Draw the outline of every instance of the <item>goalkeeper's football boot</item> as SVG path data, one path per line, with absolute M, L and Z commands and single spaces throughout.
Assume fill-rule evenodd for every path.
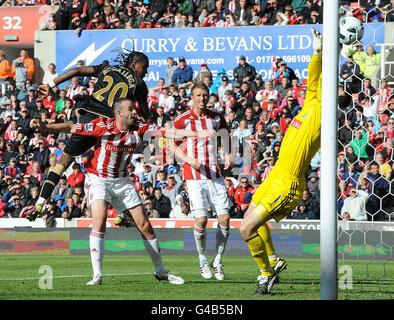
M 280 278 L 279 277 L 280 273 L 286 269 L 287 269 L 287 263 L 283 258 L 279 257 L 278 257 L 274 266 L 272 266 L 276 273 L 277 273 L 277 277 L 275 281 L 275 284 L 279 284 L 280 280 L 279 280 Z
M 273 286 L 278 275 L 277 273 L 272 274 L 274 275 L 268 276 L 264 276 L 260 275 L 257 279 L 258 283 L 257 288 L 255 293 L 263 295 L 268 294 L 270 293 Z
M 214 274 L 216 279 L 220 281 L 223 281 L 225 276 L 224 273 L 224 267 L 222 263 L 220 262 L 217 264 L 213 264 L 212 267 L 214 268 L 215 274 Z
M 93 279 L 86 283 L 86 285 L 94 286 L 99 285 L 101 285 L 103 280 L 102 281 L 102 276 L 94 276 Z
M 124 227 L 129 228 L 133 227 L 134 223 L 127 217 L 125 217 L 117 216 L 114 221 L 114 224 L 119 227 Z
M 155 278 L 159 281 L 167 281 L 171 284 L 176 285 L 180 285 L 184 284 L 184 279 L 179 276 L 173 274 L 169 271 L 167 270 L 162 273 L 156 273 L 154 274 Z

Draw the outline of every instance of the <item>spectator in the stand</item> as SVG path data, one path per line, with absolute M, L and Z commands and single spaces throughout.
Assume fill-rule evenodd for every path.
M 368 200 L 369 194 L 362 190 L 357 190 L 357 188 L 351 188 L 349 196 L 345 199 L 343 205 L 341 209 L 341 216 L 343 220 L 348 221 L 367 221 L 366 208 L 366 204 Z
M 66 95 L 66 97 L 72 100 L 73 103 L 74 101 L 73 99 L 75 95 L 81 94 L 82 90 L 83 90 L 83 86 L 80 84 L 79 79 L 78 77 L 72 77 L 70 86 L 67 90 Z
M 6 149 L 3 153 L 3 159 L 5 163 L 9 163 L 11 159 L 16 157 L 16 154 L 14 148 L 14 143 L 10 140 L 9 139 L 6 143 Z
M 315 172 L 313 171 L 308 175 L 307 180 L 307 188 L 308 190 L 311 194 L 314 199 L 316 199 L 317 194 L 318 195 L 320 187 L 320 183 L 318 174 Z
M 382 9 L 385 15 L 385 21 L 388 22 L 394 22 L 394 2 L 392 1 L 390 1 L 390 4 L 386 4 Z
M 36 100 L 37 98 L 36 93 L 36 89 L 34 86 L 30 86 L 28 89 L 28 94 L 25 98 L 24 100 L 26 103 L 27 108 L 32 112 L 33 111 L 37 112 Z M 37 117 L 38 119 L 38 116 L 32 114 L 33 117 Z
M 93 17 L 87 24 L 86 28 L 87 30 L 91 29 L 92 30 L 96 30 L 105 29 L 106 26 L 105 25 L 102 13 L 99 11 L 95 13 Z
M 233 90 L 233 86 L 232 85 L 229 81 L 229 80 L 227 76 L 223 76 L 222 78 L 221 85 L 218 87 L 217 92 L 219 98 L 219 102 L 223 103 L 223 98 L 225 94 L 226 91 L 231 91 Z
M 338 138 L 339 140 L 344 146 L 349 144 L 351 142 L 353 135 L 353 130 L 352 121 L 351 119 L 347 119 L 346 118 L 345 123 L 340 129 L 338 133 Z
M 159 169 L 161 170 L 158 170 L 156 177 L 154 188 L 158 188 L 163 189 L 167 184 L 166 175 L 163 169 Z
M 163 195 L 162 190 L 161 188 L 158 188 L 154 189 L 154 197 L 152 201 L 154 209 L 158 211 L 160 216 L 160 218 L 169 218 L 169 215 L 171 211 L 171 202 L 169 198 Z
M 85 2 L 86 1 L 80 0 L 70 0 L 72 1 L 67 1 L 68 9 L 68 11 L 71 17 L 75 17 L 77 16 L 81 17 L 82 13 L 83 13 L 83 9 Z
M 61 217 L 65 219 L 66 219 L 70 220 L 74 218 L 78 218 L 82 216 L 82 214 L 81 210 L 74 202 L 73 198 L 72 197 L 68 197 L 66 201 L 66 206 L 62 213 Z
M 174 208 L 175 204 L 176 196 L 178 195 L 180 186 L 181 186 L 182 181 L 175 175 L 171 174 L 172 175 L 168 175 L 166 184 L 162 189 L 162 191 L 163 195 L 169 198 L 171 203 L 171 207 Z
M 31 81 L 29 80 L 25 80 L 19 88 L 18 86 L 19 91 L 17 95 L 17 99 L 20 103 L 20 105 L 25 99 L 28 95 L 28 91 L 31 86 Z
M 178 67 L 176 62 L 173 57 L 169 57 L 167 58 L 166 75 L 166 79 L 165 84 L 168 85 L 172 83 L 172 77 L 175 71 Z
M 288 80 L 290 77 L 290 72 L 287 66 L 287 63 L 283 61 L 282 60 L 279 64 L 279 68 L 280 69 L 276 70 L 275 77 L 275 85 L 277 85 L 281 83 L 283 77 L 286 77 Z
M 193 70 L 191 67 L 186 64 L 186 59 L 183 57 L 179 57 L 179 65 L 174 72 L 172 76 L 172 83 L 179 84 L 187 85 L 191 85 L 192 84 L 193 76 Z
M 182 14 L 179 21 L 176 23 L 175 27 L 178 28 L 189 28 L 194 26 L 190 23 L 190 22 L 187 15 L 186 14 Z
M 352 147 L 356 156 L 363 161 L 367 160 L 369 158 L 367 152 L 367 148 L 369 140 L 368 137 L 367 133 L 362 129 L 357 129 L 354 133 L 354 137 L 349 146 Z
M 48 147 L 46 145 L 45 139 L 41 137 L 38 143 L 39 147 L 37 149 L 34 153 L 34 157 L 38 162 L 40 166 L 41 171 L 44 172 L 45 170 L 49 165 L 49 161 L 50 151 Z
M 235 82 L 241 85 L 244 82 L 252 83 L 254 81 L 256 74 L 256 70 L 253 66 L 246 62 L 246 57 L 242 55 L 239 58 L 239 64 L 233 71 Z
M 169 89 L 165 87 L 162 91 L 163 91 L 161 95 L 160 93 L 159 100 L 159 106 L 162 106 L 164 109 L 164 113 L 167 114 L 172 113 L 175 107 L 175 100 L 173 96 L 169 95 Z
M 71 20 L 68 27 L 68 30 L 75 30 L 78 34 L 84 29 L 86 29 L 86 23 L 83 21 L 82 21 L 81 17 L 77 16 L 76 16 L 71 19 Z M 45 83 L 47 82 L 42 82 Z
M 239 0 L 239 7 L 236 8 L 234 15 L 238 25 L 244 26 L 245 25 L 249 25 L 250 21 L 252 20 L 252 16 L 251 9 L 247 0 Z
M 251 88 L 251 89 L 255 96 L 257 92 L 264 89 L 264 83 L 260 74 L 257 74 L 253 83 L 252 81 Z
M 160 105 L 159 104 L 156 108 L 155 112 L 153 112 L 153 120 L 158 126 L 163 127 L 167 122 L 171 121 L 171 120 L 168 114 L 164 113 L 164 107 Z
M 235 189 L 234 196 L 234 201 L 236 205 L 236 215 L 232 218 L 243 218 L 245 212 L 249 206 L 254 188 L 249 182 L 248 178 L 244 176 L 245 177 L 241 177 L 239 186 Z
M 85 176 L 81 170 L 80 166 L 78 163 L 74 163 L 72 166 L 73 171 L 72 172 L 72 173 L 67 179 L 68 184 L 73 188 L 79 187 L 83 187 L 84 184 Z
M 276 20 L 274 24 L 275 26 L 279 26 L 286 25 L 289 23 L 289 19 L 288 18 L 284 13 L 279 11 L 279 12 L 276 13 Z
M 148 198 L 144 201 L 145 213 L 148 217 L 149 218 L 160 218 L 160 216 L 159 212 L 155 209 L 153 207 L 152 199 L 150 198 Z
M 355 50 L 352 54 L 353 61 L 360 67 L 360 74 L 363 78 L 364 76 L 364 75 L 366 60 L 368 56 L 366 52 L 365 52 L 362 44 L 360 43 L 356 43 L 355 46 Z
M 312 220 L 316 219 L 316 218 L 315 214 L 311 211 L 307 210 L 306 203 L 303 201 L 301 201 L 298 205 L 296 209 L 289 218 L 291 219 L 304 220 Z
M 389 180 L 391 179 L 392 169 L 392 168 L 388 162 L 385 162 L 384 155 L 382 152 L 377 152 L 375 158 L 376 163 L 379 165 L 379 173 L 384 177 Z
M 383 123 L 387 122 L 390 115 L 390 111 L 388 109 L 389 100 L 391 100 L 392 99 L 391 94 L 391 89 L 388 84 L 388 80 L 387 79 L 383 79 L 380 81 L 380 85 L 377 94 L 378 96 L 376 113 L 378 114 L 378 118 L 379 122 Z
M 51 82 L 52 80 L 58 76 L 58 74 L 56 70 L 56 67 L 54 63 L 50 63 L 48 66 L 48 69 L 45 71 L 44 76 L 42 82 L 46 84 Z
M 380 68 L 381 62 L 381 53 L 377 53 L 373 46 L 369 45 L 367 48 L 367 56 L 365 59 L 365 63 L 364 76 L 371 79 L 375 74 L 376 71 Z
M 72 190 L 72 188 L 68 185 L 67 181 L 67 177 L 63 175 L 60 179 L 58 184 L 53 191 L 51 197 L 53 199 L 55 199 L 61 196 L 64 198 L 71 196 Z
M 313 212 L 317 220 L 318 219 L 320 218 L 320 206 L 318 201 L 313 198 L 310 192 L 306 189 L 303 192 L 302 197 L 302 201 L 304 201 L 306 207 L 306 211 L 310 211 Z
M 247 107 L 245 110 L 245 111 L 243 119 L 244 120 L 247 122 L 247 126 L 248 128 L 252 133 L 252 135 L 255 131 L 258 120 L 254 115 L 252 107 Z
M 245 141 L 252 135 L 252 131 L 248 128 L 246 120 L 241 120 L 239 124 L 239 127 L 234 131 L 233 136 L 235 138 L 236 138 L 239 145 L 239 149 L 242 157 L 243 154 Z
M 368 77 L 363 80 L 363 85 L 362 92 L 359 93 L 358 97 L 359 101 L 363 108 L 363 113 L 366 118 L 369 118 L 374 120 L 377 119 L 376 111 L 377 103 L 375 103 L 376 98 L 378 98 L 374 95 L 376 94 L 376 89 L 371 85 L 371 81 Z
M 290 85 L 289 80 L 287 76 L 283 76 L 278 84 L 275 88 L 278 92 L 279 94 L 279 98 L 280 100 L 284 99 L 287 95 L 288 92 L 290 88 Z
M 340 72 L 340 76 L 342 80 L 345 84 L 345 88 L 348 93 L 357 93 L 361 91 L 361 79 L 360 68 L 353 60 L 351 55 L 349 55 L 346 60 L 346 61 L 341 67 Z
M 24 66 L 26 70 L 27 75 L 26 73 L 27 78 L 22 81 L 24 81 L 27 79 L 32 80 L 35 72 L 35 63 L 33 58 L 31 58 L 26 50 L 21 50 L 20 53 L 20 57 L 14 60 L 14 62 L 19 63 L 17 62 L 22 61 Z M 13 63 L 16 69 L 17 68 L 19 67 L 17 65 Z M 16 80 L 17 82 L 19 81 L 17 80 Z
M 144 187 L 144 189 L 147 189 L 147 186 L 145 186 L 146 183 L 150 183 L 151 186 L 153 186 L 154 180 L 154 176 L 152 172 L 152 168 L 150 164 L 149 163 L 145 163 L 143 169 L 143 171 L 141 175 L 141 179 L 140 180 Z
M 57 114 L 61 113 L 64 109 L 65 108 L 66 96 L 66 90 L 63 89 L 59 91 L 59 99 L 56 100 L 55 111 L 56 115 Z
M 278 3 L 278 0 L 268 0 L 265 2 L 267 2 L 266 6 L 262 12 L 262 20 L 263 24 L 268 25 L 273 25 L 276 21 L 276 16 L 278 12 L 283 12 L 281 7 Z
M 312 10 L 309 15 L 310 16 L 306 18 L 306 23 L 309 24 L 320 24 L 322 23 L 322 19 L 319 12 L 316 10 Z
M 13 197 L 12 195 L 10 202 L 6 205 L 5 210 L 6 213 L 8 218 L 19 218 L 20 216 L 21 211 L 23 210 L 23 206 L 21 203 L 21 201 L 20 196 L 16 195 L 14 195 Z
M 14 142 L 16 139 L 18 132 L 18 127 L 17 122 L 16 120 L 12 120 L 10 124 L 4 133 L 4 139 L 7 140 Z
M 203 82 L 205 78 L 205 77 L 209 77 L 212 81 L 212 74 L 208 67 L 206 63 L 202 63 L 204 64 L 201 64 L 200 69 L 198 73 L 194 79 L 193 82 L 195 83 L 199 82 Z
M 264 85 L 264 89 L 257 92 L 255 99 L 260 103 L 261 103 L 261 108 L 264 110 L 268 109 L 269 100 L 275 96 L 276 102 L 279 102 L 279 95 L 278 91 L 273 88 L 273 84 L 271 80 L 267 80 Z
M 4 51 L 0 49 L 0 92 L 4 95 L 6 92 L 6 88 L 9 81 L 13 78 L 12 67 L 8 60 L 7 59 Z

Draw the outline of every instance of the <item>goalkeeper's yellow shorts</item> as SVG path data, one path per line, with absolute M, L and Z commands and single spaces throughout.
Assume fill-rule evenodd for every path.
M 269 214 L 269 216 L 277 222 L 288 216 L 298 204 L 302 198 L 302 194 L 305 188 L 306 184 L 304 177 L 300 178 L 286 175 L 279 167 L 275 167 L 269 174 L 265 180 L 258 188 L 252 197 L 252 201 L 255 205 L 262 204 Z

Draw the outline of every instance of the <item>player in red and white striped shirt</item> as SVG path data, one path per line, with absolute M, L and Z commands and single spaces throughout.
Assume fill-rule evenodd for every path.
M 215 277 L 219 280 L 224 280 L 224 270 L 221 260 L 227 241 L 229 234 L 229 224 L 230 216 L 228 211 L 230 204 L 223 178 L 220 169 L 217 157 L 217 146 L 214 139 L 206 138 L 184 137 L 182 142 L 183 144 L 183 151 L 187 156 L 195 158 L 201 165 L 198 170 L 185 163 L 183 167 L 184 175 L 188 190 L 191 211 L 196 220 L 194 234 L 197 250 L 199 254 L 200 270 L 201 275 L 206 279 L 210 279 L 212 275 L 206 254 L 206 237 L 207 211 L 210 207 L 216 212 L 218 220 L 218 226 L 216 237 L 218 252 L 212 264 L 215 270 Z M 207 105 L 209 97 L 209 90 L 207 86 L 201 83 L 197 83 L 191 90 L 192 96 L 193 108 L 189 111 L 179 116 L 174 122 L 174 128 L 190 130 L 192 132 L 198 132 L 202 130 L 215 130 L 221 137 L 222 147 L 229 150 L 231 141 L 230 143 L 229 129 L 222 114 L 207 109 Z M 231 165 L 231 154 L 227 151 L 224 169 L 228 169 Z
M 139 125 L 139 117 L 134 107 L 134 102 L 126 98 L 120 100 L 114 104 L 115 118 L 107 119 L 96 119 L 89 123 L 83 124 L 74 124 L 70 122 L 65 124 L 51 124 L 46 126 L 40 122 L 40 129 L 46 131 L 64 132 L 100 138 L 93 156 L 85 166 L 87 173 L 87 180 L 90 185 L 88 198 L 91 205 L 93 217 L 93 228 L 90 236 L 91 258 L 93 270 L 93 279 L 86 284 L 91 285 L 97 285 L 102 283 L 102 272 L 104 237 L 108 206 L 110 202 L 117 212 L 131 215 L 134 222 L 143 237 L 145 246 L 151 258 L 155 268 L 155 277 L 159 280 L 166 280 L 173 284 L 184 284 L 183 279 L 168 272 L 164 267 L 161 257 L 159 244 L 150 222 L 146 215 L 140 198 L 127 173 L 127 166 L 130 160 L 130 156 L 138 144 L 144 139 L 144 134 L 150 131 L 150 136 L 158 132 L 165 135 L 166 130 L 157 130 L 157 125 Z M 183 156 L 182 151 L 175 148 L 175 154 L 183 160 L 189 161 L 198 168 L 198 162 Z M 181 134 L 191 134 L 181 130 Z

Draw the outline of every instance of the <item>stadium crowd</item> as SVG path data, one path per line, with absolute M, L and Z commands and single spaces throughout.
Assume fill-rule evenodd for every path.
M 264 80 L 242 55 L 234 68 L 232 81 L 223 68 L 214 77 L 207 64 L 202 64 L 197 71 L 187 65 L 187 57 L 168 57 L 167 66 L 163 67 L 158 85 L 150 90 L 149 104 L 154 115 L 153 121 L 163 127 L 170 126 L 174 119 L 190 108 L 190 89 L 194 82 L 203 81 L 210 89 L 209 108 L 224 114 L 233 139 L 233 168 L 225 172 L 225 183 L 232 202 L 231 217 L 242 218 L 251 200 L 252 192 L 266 178 L 276 162 L 283 137 L 293 118 L 303 106 L 307 84 L 306 79 L 299 79 L 291 67 L 279 57 L 273 62 L 272 79 Z M 388 220 L 394 210 L 393 188 L 394 96 L 386 80 L 382 79 L 376 88 L 372 86 L 371 78 L 379 65 L 380 55 L 371 47 L 358 46 L 351 50 L 339 73 L 341 83 L 338 93 L 339 152 L 338 157 L 338 214 L 345 220 Z M 26 208 L 34 204 L 49 168 L 59 159 L 67 139 L 65 134 L 44 134 L 37 131 L 31 123 L 31 119 L 38 118 L 45 122 L 60 122 L 77 119 L 80 115 L 75 111 L 73 97 L 77 94 L 92 94 L 95 79 L 74 77 L 64 91 L 55 87 L 53 93 L 44 98 L 37 97 L 37 83 L 33 83 L 35 70 L 34 61 L 24 49 L 19 56 L 11 61 L 0 50 L 0 217 L 25 217 Z M 83 1 L 62 2 L 62 7 L 54 17 L 53 29 L 103 28 L 184 27 L 217 26 L 229 17 L 234 25 L 311 23 L 321 23 L 321 1 L 224 1 L 137 1 L 133 2 Z M 191 218 L 186 185 L 182 180 L 182 167 L 170 158 L 163 164 L 162 159 L 154 156 L 158 141 L 150 141 L 148 147 L 152 152 L 152 158 L 146 159 L 141 150 L 134 155 L 129 169 L 131 179 L 142 198 L 148 214 L 153 218 Z M 44 215 L 50 226 L 55 216 L 67 219 L 90 216 L 84 192 L 84 172 L 83 163 L 88 154 L 83 154 L 62 178 L 53 193 Z M 301 201 L 289 219 L 319 219 L 320 187 L 320 157 L 319 152 L 313 159 L 306 177 L 307 185 Z M 47 83 L 57 76 L 56 65 L 50 64 L 41 82 Z M 110 210 L 109 217 L 117 216 L 115 210 Z M 358 1 L 367 5 L 374 1 Z M 79 27 L 71 26 L 79 19 Z M 342 1 L 344 5 L 350 5 L 350 1 Z M 386 1 L 380 1 L 380 6 L 384 7 Z
M 222 27 L 250 25 L 285 25 L 322 23 L 322 8 L 323 0 L 172 0 L 142 0 L 136 1 L 111 0 L 1 0 L 0 5 L 7 6 L 29 6 L 58 5 L 60 9 L 50 16 L 43 30 L 74 30 L 79 31 L 85 29 L 109 29 L 195 27 Z M 340 0 L 342 11 L 352 10 L 354 16 L 369 22 L 386 21 L 394 21 L 393 3 L 388 0 L 366 0 L 352 1 Z

